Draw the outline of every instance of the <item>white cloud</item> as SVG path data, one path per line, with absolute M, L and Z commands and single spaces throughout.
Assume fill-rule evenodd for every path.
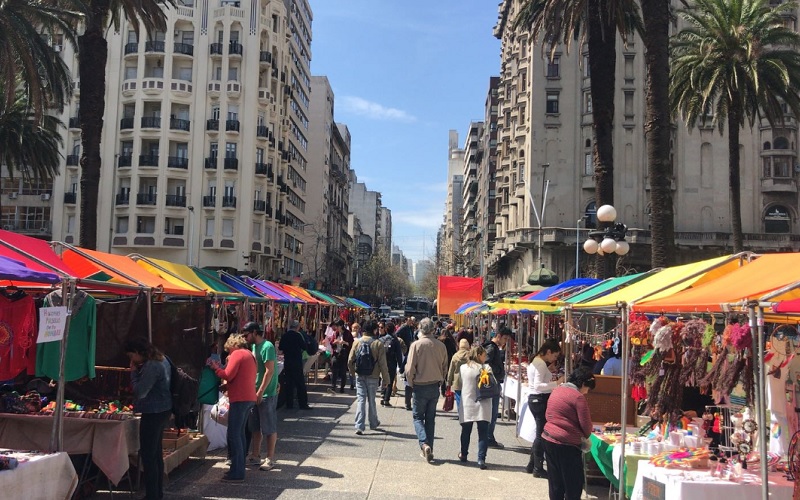
M 408 123 L 416 121 L 417 118 L 403 110 L 384 106 L 378 103 L 354 96 L 344 96 L 337 99 L 337 109 L 376 120 L 398 121 Z

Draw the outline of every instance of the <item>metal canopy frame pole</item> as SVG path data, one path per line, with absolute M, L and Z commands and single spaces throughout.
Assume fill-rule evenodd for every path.
M 629 376 L 629 359 L 630 343 L 628 337 L 628 305 L 624 302 L 617 303 L 621 317 L 621 336 L 620 340 L 622 348 L 622 366 L 621 389 L 621 452 L 619 469 L 620 473 L 618 493 L 620 500 L 625 500 L 626 496 L 626 482 L 625 463 L 627 415 L 627 402 L 629 390 L 628 378 Z
M 753 337 L 754 351 L 753 367 L 756 380 L 756 397 L 755 402 L 756 410 L 758 445 L 762 465 L 760 469 L 761 481 L 761 496 L 763 500 L 769 500 L 768 468 L 766 464 L 767 450 L 767 432 L 765 392 L 766 385 L 764 369 L 762 362 L 764 358 L 764 321 L 763 308 L 756 302 L 750 302 L 748 306 L 748 315 L 751 332 L 758 333 Z
M 66 305 L 67 309 L 67 315 L 65 324 L 63 337 L 60 345 L 60 358 L 56 405 L 52 430 L 51 435 L 50 449 L 53 451 L 63 451 L 63 412 L 65 385 L 65 374 L 66 352 L 73 305 L 76 289 L 74 280 L 64 280 L 62 283 L 62 304 Z

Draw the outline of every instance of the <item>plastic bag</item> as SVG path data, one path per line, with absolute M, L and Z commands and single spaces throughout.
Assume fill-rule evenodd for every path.
M 229 401 L 227 395 L 222 395 L 217 403 L 212 407 L 211 412 L 211 418 L 219 424 L 227 426 L 228 424 Z
M 454 393 L 448 388 L 445 393 L 443 408 L 443 411 L 448 412 L 454 409 Z

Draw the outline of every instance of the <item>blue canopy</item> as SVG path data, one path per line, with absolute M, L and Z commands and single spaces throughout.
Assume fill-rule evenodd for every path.
M 558 294 L 562 296 L 567 295 L 571 295 L 587 287 L 592 286 L 600 282 L 602 280 L 591 278 L 576 278 L 555 285 L 540 291 L 521 297 L 522 300 L 535 300 L 542 301 L 549 300 L 553 295 Z
M 0 279 L 14 281 L 22 281 L 40 283 L 47 283 L 51 284 L 60 282 L 61 278 L 57 275 L 53 273 L 35 271 L 30 269 L 21 261 L 7 257 L 0 256 Z

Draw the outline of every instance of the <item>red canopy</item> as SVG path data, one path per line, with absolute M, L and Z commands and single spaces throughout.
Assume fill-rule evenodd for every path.
M 480 302 L 482 298 L 483 282 L 482 278 L 473 278 L 454 276 L 438 276 L 438 291 L 437 304 L 438 314 L 452 314 L 463 304 L 469 302 Z

